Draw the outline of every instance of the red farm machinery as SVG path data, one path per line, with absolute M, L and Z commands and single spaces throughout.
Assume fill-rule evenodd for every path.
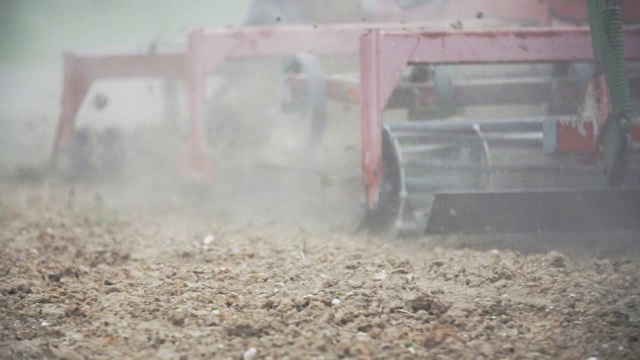
M 179 160 L 181 174 L 205 183 L 218 176 L 207 139 L 207 79 L 231 60 L 287 56 L 280 84 L 280 98 L 285 109 L 301 109 L 310 122 L 304 139 L 310 152 L 325 134 L 326 101 L 336 99 L 357 105 L 360 110 L 361 175 L 364 197 L 362 228 L 400 233 L 555 232 L 617 229 L 640 232 L 640 25 L 640 5 L 637 1 L 521 0 L 486 1 L 438 0 L 340 2 L 358 10 L 335 21 L 317 14 L 331 11 L 332 1 L 254 1 L 245 26 L 213 29 L 201 28 L 189 33 L 186 46 L 178 50 L 93 54 L 74 52 L 66 53 L 62 109 L 52 157 L 53 164 L 60 167 L 61 159 L 79 157 L 83 135 L 74 129 L 75 119 L 93 82 L 102 79 L 143 78 L 178 79 L 185 84 L 189 117 L 187 138 Z M 327 75 L 321 60 L 331 56 L 358 56 L 356 76 Z M 406 118 L 391 118 L 391 108 L 406 111 Z

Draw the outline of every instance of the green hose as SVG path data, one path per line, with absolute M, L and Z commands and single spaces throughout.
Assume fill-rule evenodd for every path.
M 589 12 L 590 26 L 592 41 L 594 56 L 595 61 L 599 63 L 602 61 L 601 52 L 602 46 L 601 35 L 603 31 L 602 28 L 601 13 L 603 6 L 603 2 L 600 0 L 590 0 L 588 4 L 589 4 Z
M 623 26 L 622 9 L 619 7 L 611 7 L 602 10 L 601 14 L 602 32 L 600 41 L 602 41 L 601 54 L 604 67 L 604 72 L 607 84 L 611 105 L 611 109 L 614 119 L 619 119 L 627 116 L 631 109 L 631 97 L 627 77 L 624 57 L 623 34 L 622 30 Z
M 603 147 L 602 162 L 606 185 L 615 187 L 621 185 L 624 180 L 627 166 L 628 135 L 630 127 L 629 115 L 631 108 L 631 99 L 624 58 L 623 33 L 623 19 L 622 10 L 619 5 L 606 5 L 605 0 L 589 0 L 589 12 L 594 58 L 601 66 L 606 82 L 611 111 L 602 130 L 598 140 Z

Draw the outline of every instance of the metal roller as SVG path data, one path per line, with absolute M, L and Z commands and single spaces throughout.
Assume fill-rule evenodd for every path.
M 545 117 L 476 120 L 439 120 L 424 122 L 399 121 L 384 123 L 382 145 L 384 169 L 379 209 L 367 211 L 365 225 L 374 230 L 390 228 L 393 236 L 414 235 L 425 231 L 430 233 L 467 232 L 473 233 L 498 232 L 561 231 L 568 229 L 579 229 L 587 216 L 555 216 L 559 220 L 549 222 L 545 212 L 555 204 L 562 207 L 563 212 L 583 214 L 584 203 L 594 204 L 607 197 L 607 192 L 603 191 L 598 169 L 585 161 L 546 155 L 542 152 L 544 124 L 552 119 Z M 640 213 L 640 191 L 630 189 L 624 193 L 628 196 L 609 196 L 606 209 L 596 209 L 596 215 L 613 211 L 624 211 L 625 215 L 611 221 L 612 227 L 634 231 L 638 228 L 634 217 Z M 493 212 L 482 217 L 483 211 Z

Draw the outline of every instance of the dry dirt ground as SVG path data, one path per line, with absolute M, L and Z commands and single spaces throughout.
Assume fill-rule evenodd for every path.
M 120 359 L 288 359 L 378 358 L 383 359 L 589 359 L 640 359 L 640 264 L 633 258 L 572 255 L 556 251 L 525 254 L 508 248 L 475 250 L 434 244 L 433 238 L 401 241 L 345 233 L 313 231 L 301 227 L 223 222 L 197 215 L 114 209 L 95 189 L 48 184 L 0 183 L 0 358 Z

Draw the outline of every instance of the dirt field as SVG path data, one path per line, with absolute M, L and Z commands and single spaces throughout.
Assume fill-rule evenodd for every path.
M 435 244 L 433 239 L 398 241 L 337 232 L 312 231 L 303 227 L 235 223 L 187 212 L 177 216 L 165 211 L 143 211 L 115 209 L 95 189 L 48 184 L 20 184 L 0 183 L 0 357 L 9 359 L 36 358 L 82 359 L 119 358 L 192 359 L 196 358 L 247 359 L 419 358 L 440 359 L 640 359 L 640 265 L 634 258 L 570 255 L 555 251 L 525 254 L 512 250 L 475 250 Z

